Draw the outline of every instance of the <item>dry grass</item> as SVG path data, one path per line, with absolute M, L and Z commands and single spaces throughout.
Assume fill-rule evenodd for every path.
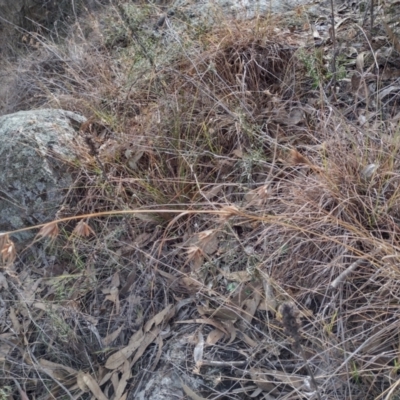
M 0 237 L 3 270 L 0 276 L 2 313 L 0 351 L 2 385 L 17 395 L 39 398 L 135 398 L 142 382 L 151 379 L 150 371 L 166 368 L 179 374 L 187 382 L 178 389 L 188 397 L 226 398 L 333 399 L 396 399 L 400 353 L 398 314 L 400 290 L 399 252 L 399 135 L 396 94 L 379 102 L 379 92 L 361 100 L 357 93 L 340 89 L 334 96 L 325 89 L 330 78 L 312 49 L 303 47 L 309 33 L 291 33 L 280 20 L 265 17 L 246 21 L 224 21 L 215 29 L 188 28 L 183 32 L 166 27 L 165 36 L 153 37 L 148 30 L 134 30 L 148 24 L 133 12 L 116 7 L 80 22 L 62 45 L 44 41 L 39 49 L 20 61 L 16 77 L 14 109 L 52 106 L 80 112 L 91 119 L 80 129 L 92 151 L 82 163 L 57 220 L 41 227 L 35 244 L 16 255 L 11 232 Z M 145 6 L 146 21 L 157 20 L 156 10 Z M 190 388 L 190 375 L 201 377 L 201 386 Z M 105 38 L 99 27 L 107 21 L 110 36 Z M 390 82 L 377 75 L 380 87 L 390 87 Z

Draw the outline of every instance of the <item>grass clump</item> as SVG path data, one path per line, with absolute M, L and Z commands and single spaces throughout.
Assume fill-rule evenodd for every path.
M 363 100 L 353 91 L 327 90 L 332 76 L 322 57 L 304 49 L 307 30 L 299 38 L 276 17 L 266 16 L 250 20 L 222 19 L 219 25 L 198 30 L 195 23 L 185 25 L 185 18 L 169 16 L 165 26 L 155 34 L 151 29 L 163 10 L 154 6 L 129 5 L 122 2 L 78 22 L 64 43 L 47 42 L 18 63 L 12 107 L 60 107 L 87 115 L 90 121 L 79 128 L 91 150 L 76 167 L 76 179 L 56 220 L 39 227 L 38 241 L 17 256 L 10 231 L 0 242 L 7 285 L 4 300 L 8 307 L 3 328 L 10 338 L 3 342 L 2 377 L 5 385 L 35 397 L 51 396 L 134 398 L 154 383 L 148 371 L 155 371 L 156 382 L 162 387 L 159 369 L 175 382 L 178 395 L 234 398 L 390 398 L 396 394 L 399 353 L 397 327 L 400 283 L 398 267 L 399 179 L 397 97 L 373 91 Z M 336 70 L 336 80 L 350 80 L 354 70 Z M 371 100 L 379 95 L 386 99 L 383 108 Z M 14 341 L 29 354 L 28 359 L 15 350 Z M 106 20 L 110 31 L 97 28 Z M 391 85 L 380 75 L 382 85 Z

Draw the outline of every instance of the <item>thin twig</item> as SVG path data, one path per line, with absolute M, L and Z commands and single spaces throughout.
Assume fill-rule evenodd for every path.
M 330 285 L 332 288 L 337 289 L 338 286 L 359 266 L 364 260 L 364 258 L 359 258 L 354 262 L 336 278 Z
M 340 284 L 359 266 L 360 266 L 362 262 L 369 258 L 374 256 L 378 251 L 378 249 L 373 252 L 369 254 L 368 254 L 364 257 L 358 259 L 354 262 L 336 278 L 330 285 L 332 288 L 337 289 Z
M 332 82 L 333 90 L 335 90 L 336 82 L 336 65 L 337 47 L 335 29 L 334 7 L 333 1 L 333 0 L 330 1 L 331 5 L 331 37 L 333 45 L 333 53 L 332 68 L 333 80 Z
M 371 39 L 373 35 L 372 32 L 374 24 L 374 0 L 371 0 L 370 11 L 370 33 Z
M 249 362 L 247 360 L 241 361 L 224 361 L 202 360 L 201 363 L 203 365 L 213 366 L 222 367 L 235 367 L 245 365 Z

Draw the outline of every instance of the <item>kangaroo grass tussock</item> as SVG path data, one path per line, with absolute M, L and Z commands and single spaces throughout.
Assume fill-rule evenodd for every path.
M 400 279 L 399 134 L 395 118 L 396 106 L 392 101 L 383 112 L 368 98 L 368 104 L 349 93 L 336 93 L 342 103 L 330 101 L 322 89 L 329 86 L 324 49 L 319 60 L 310 46 L 304 48 L 308 33 L 293 33 L 273 18 L 221 22 L 216 29 L 199 29 L 188 25 L 189 32 L 180 31 L 181 16 L 168 15 L 156 35 L 138 28 L 143 24 L 155 25 L 160 16 L 156 7 L 120 2 L 119 8 L 110 7 L 105 19 L 88 18 L 72 29 L 66 44 L 43 38 L 37 51 L 18 63 L 15 109 L 54 106 L 81 112 L 89 118 L 77 134 L 85 138 L 78 165 L 69 165 L 77 175 L 54 221 L 0 234 L 0 248 L 5 274 L 0 273 L 1 351 L 0 363 L 8 386 L 15 385 L 10 377 L 17 377 L 29 397 L 90 395 L 100 398 L 144 397 L 155 378 L 157 390 L 171 371 L 203 383 L 191 392 L 171 383 L 175 396 L 197 396 L 204 389 L 204 398 L 223 396 L 239 400 L 252 397 L 351 399 L 388 398 L 397 390 Z M 35 245 L 18 254 L 11 239 L 14 233 L 36 229 Z M 86 32 L 96 35 L 96 43 L 87 40 Z M 316 84 L 322 91 L 310 90 Z

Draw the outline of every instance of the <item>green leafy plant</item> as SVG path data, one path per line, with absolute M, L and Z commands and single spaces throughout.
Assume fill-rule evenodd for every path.
M 9 386 L 2 386 L 4 387 L 0 388 L 0 400 L 7 400 L 12 392 L 12 388 Z

